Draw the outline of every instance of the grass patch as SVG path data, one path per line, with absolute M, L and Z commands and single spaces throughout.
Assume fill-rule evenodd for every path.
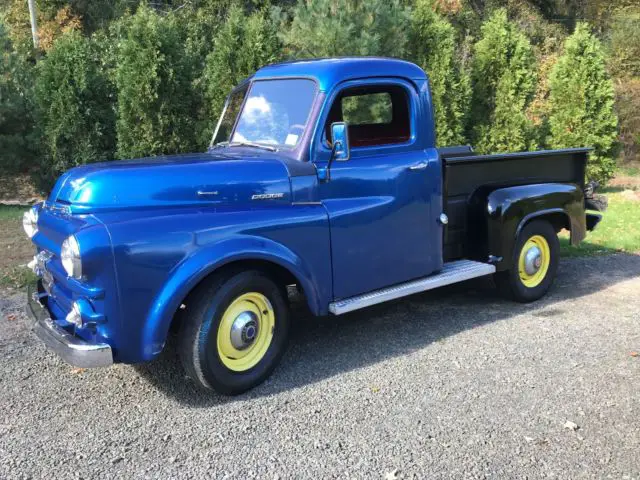
M 561 254 L 567 257 L 600 255 L 619 252 L 640 253 L 640 197 L 633 192 L 624 191 L 615 193 L 607 194 L 609 205 L 607 211 L 603 213 L 603 219 L 593 232 L 588 232 L 586 239 L 576 247 L 571 246 L 569 242 L 568 233 L 562 233 L 560 237 L 561 249 Z
M 1 231 L 5 231 L 4 227 L 8 226 L 4 222 L 10 221 L 21 220 L 24 213 L 29 207 L 28 206 L 6 205 L 0 205 L 0 222 L 2 222 L 0 225 Z
M 607 186 L 599 190 L 599 193 L 621 192 L 627 190 L 631 190 L 640 191 L 640 163 L 636 162 L 632 162 L 618 167 L 613 178 L 609 181 Z
M 26 284 L 35 279 L 35 275 L 26 267 L 26 263 L 30 261 L 33 256 L 34 248 L 24 232 L 22 226 L 22 218 L 24 211 L 29 207 L 25 206 L 14 206 L 0 205 L 0 287 L 18 289 L 23 288 Z
M 640 176 L 640 164 L 634 163 L 632 164 L 619 166 L 616 172 L 616 175 L 623 176 L 636 177 Z
M 38 279 L 31 270 L 25 266 L 15 266 L 4 270 L 0 275 L 0 286 L 16 289 L 21 289 L 25 287 L 30 283 L 34 282 Z

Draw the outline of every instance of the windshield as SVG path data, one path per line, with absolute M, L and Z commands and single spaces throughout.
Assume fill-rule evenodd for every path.
M 305 130 L 317 87 L 314 81 L 306 79 L 287 79 L 285 80 L 266 80 L 253 82 L 247 91 L 247 87 L 236 90 L 230 96 L 220 122 L 213 143 L 246 144 L 266 145 L 278 148 L 295 148 Z

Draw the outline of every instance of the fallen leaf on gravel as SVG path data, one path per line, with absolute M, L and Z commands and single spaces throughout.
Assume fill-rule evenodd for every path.
M 564 428 L 567 429 L 574 431 L 578 429 L 578 425 L 573 422 L 569 421 L 568 421 L 564 424 Z
M 380 387 L 376 386 L 371 386 L 370 388 L 371 392 L 376 393 L 380 391 Z
M 631 352 L 630 355 L 632 357 L 636 357 L 640 356 L 640 354 L 639 353 L 634 351 L 635 352 Z
M 73 368 L 71 371 L 72 374 L 79 374 L 83 373 L 86 369 L 84 368 Z
M 6 317 L 8 321 L 12 321 L 16 319 L 18 317 L 14 314 L 8 314 Z
M 387 472 L 385 476 L 385 480 L 397 480 L 398 478 L 398 469 L 395 469 L 390 472 Z

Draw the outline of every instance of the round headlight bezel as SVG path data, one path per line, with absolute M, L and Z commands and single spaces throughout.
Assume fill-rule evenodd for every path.
M 24 212 L 22 222 L 24 230 L 29 239 L 33 238 L 38 231 L 38 213 L 37 208 L 33 207 L 28 210 Z
M 82 279 L 82 263 L 79 245 L 75 235 L 71 235 L 64 240 L 61 247 L 60 259 L 63 267 L 68 276 L 78 279 Z

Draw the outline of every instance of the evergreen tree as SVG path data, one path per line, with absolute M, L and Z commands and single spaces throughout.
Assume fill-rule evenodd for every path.
M 280 57 L 281 45 L 278 39 L 276 24 L 266 9 L 255 11 L 248 16 L 240 6 L 231 6 L 226 21 L 217 34 L 214 40 L 213 50 L 207 57 L 204 75 L 206 86 L 206 96 L 209 108 L 209 116 L 211 123 L 210 136 L 221 111 L 226 97 L 237 84 L 263 66 L 278 61 Z
M 472 71 L 473 92 L 471 124 L 471 135 L 475 147 L 482 152 L 496 152 L 519 151 L 535 148 L 533 141 L 534 136 L 531 123 L 526 115 L 526 110 L 534 95 L 536 86 L 536 63 L 532 48 L 526 37 L 509 21 L 505 10 L 497 9 L 481 27 L 481 39 L 474 45 L 474 57 Z
M 373 55 L 397 57 L 405 57 L 407 42 L 407 34 L 410 30 L 410 10 L 402 0 L 299 0 L 291 12 L 292 20 L 289 30 L 283 35 L 285 44 L 293 55 L 298 58 L 323 57 L 357 55 Z
M 113 89 L 100 65 L 95 47 L 89 39 L 76 32 L 68 32 L 58 38 L 47 55 L 37 66 L 36 95 L 42 139 L 43 154 L 41 167 L 39 171 L 43 186 L 47 186 L 61 173 L 73 166 L 110 159 L 113 155 L 115 146 L 113 96 Z
M 412 59 L 427 72 L 429 76 L 436 123 L 436 140 L 438 145 L 442 146 L 466 143 L 465 126 L 471 98 L 471 88 L 469 75 L 462 67 L 456 51 L 457 40 L 455 31 L 451 24 L 434 11 L 431 0 L 418 0 L 414 7 L 412 16 L 411 55 Z
M 33 69 L 26 59 L 13 49 L 13 46 L 9 39 L 3 23 L 0 23 L 0 174 L 15 172 L 27 168 L 33 156 L 33 141 L 31 137 L 34 124 L 32 104 L 33 84 Z
M 550 144 L 553 148 L 588 146 L 594 147 L 587 168 L 587 178 L 605 183 L 613 174 L 617 147 L 617 118 L 614 111 L 614 91 L 613 84 L 606 71 L 604 58 L 600 42 L 590 31 L 586 24 L 578 24 L 574 33 L 566 40 L 564 52 L 551 72 L 550 81 L 550 113 L 549 122 L 551 135 Z
M 122 158 L 133 158 L 148 155 L 166 154 L 195 150 L 198 145 L 198 132 L 194 125 L 198 97 L 193 93 L 192 82 L 195 74 L 192 55 L 186 54 L 184 32 L 176 15 L 168 14 L 161 16 L 146 6 L 141 6 L 133 16 L 123 18 L 120 30 L 121 39 L 115 56 L 116 66 L 115 77 L 118 99 L 118 116 L 117 120 L 118 156 Z
M 207 92 L 211 85 L 207 68 L 207 56 L 213 51 L 216 36 L 219 30 L 224 23 L 224 13 L 223 8 L 227 7 L 225 2 L 216 1 L 210 1 L 211 5 L 207 5 L 196 8 L 185 7 L 177 12 L 179 23 L 184 30 L 185 37 L 184 48 L 184 56 L 188 58 L 192 68 L 192 90 L 194 107 L 189 113 L 196 136 L 196 149 L 203 152 L 208 147 L 220 111 L 211 111 L 208 99 Z

